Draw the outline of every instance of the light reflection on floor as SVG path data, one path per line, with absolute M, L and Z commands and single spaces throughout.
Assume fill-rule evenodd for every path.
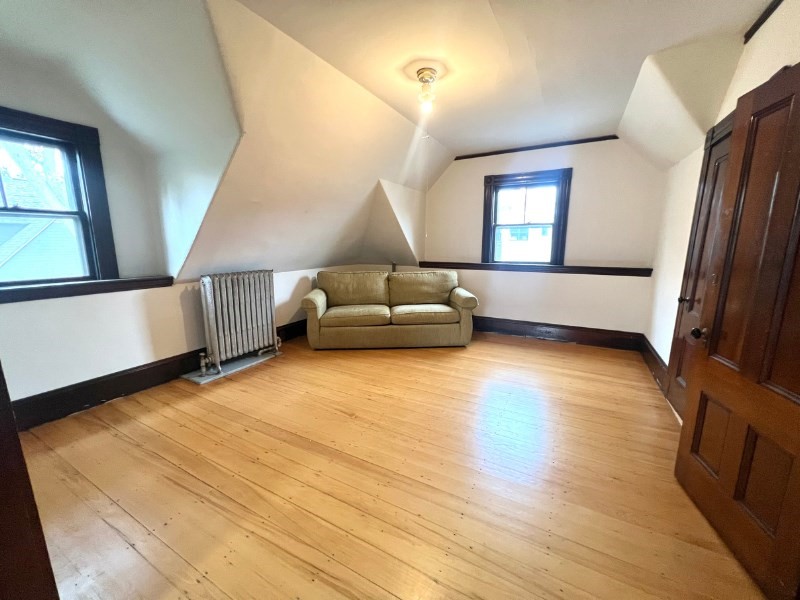
M 533 387 L 503 380 L 501 373 L 486 383 L 481 391 L 481 403 L 475 429 L 474 443 L 481 470 L 489 474 L 520 483 L 530 483 L 544 476 L 550 463 L 552 448 L 548 427 L 544 426 L 547 414 L 547 402 L 541 396 L 541 392 Z

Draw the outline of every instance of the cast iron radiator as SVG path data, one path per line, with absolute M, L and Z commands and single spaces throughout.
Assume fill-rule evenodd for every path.
M 279 354 L 280 340 L 276 334 L 273 270 L 261 270 L 208 275 L 202 276 L 200 280 L 207 354 L 201 357 L 201 370 L 184 376 L 199 383 L 204 383 L 253 365 Z

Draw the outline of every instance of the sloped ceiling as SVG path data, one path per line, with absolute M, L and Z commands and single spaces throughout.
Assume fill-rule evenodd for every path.
M 709 36 L 744 32 L 770 0 L 437 0 L 369 1 L 293 0 L 239 0 L 409 118 L 418 119 L 417 84 L 406 76 L 402 67 L 419 58 L 437 59 L 447 65 L 448 73 L 438 86 L 435 108 L 429 124 L 430 134 L 458 154 L 615 133 L 643 62 L 648 55 Z
M 145 264 L 160 271 L 175 274 L 186 256 L 240 133 L 216 41 L 203 2 L 182 0 L 119 0 L 54 2 L 50 0 L 4 0 L 0 5 L 0 63 L 13 56 L 20 57 L 21 67 L 3 77 L 1 88 L 13 88 L 0 94 L 0 98 L 11 96 L 17 108 L 66 119 L 86 117 L 84 124 L 99 127 L 104 157 L 109 153 L 106 147 L 125 137 L 126 149 L 120 159 L 143 163 L 133 176 L 148 181 L 144 186 L 135 181 L 136 194 L 128 195 L 123 185 L 108 189 L 115 238 L 122 240 L 122 275 L 134 275 L 143 261 L 126 256 L 143 245 L 158 246 L 161 255 L 157 268 L 149 258 Z M 80 96 L 96 109 L 90 112 L 75 109 L 64 115 L 60 106 L 60 95 Z M 51 71 L 59 74 L 53 94 L 42 98 L 33 95 Z M 154 213 L 155 232 L 142 219 L 130 220 L 131 210 L 137 203 Z M 33 77 L 38 86 L 25 85 L 26 96 L 15 94 L 14 88 Z M 145 159 L 130 150 L 137 145 L 144 149 Z
M 373 206 L 375 188 L 381 178 L 423 192 L 447 166 L 453 155 L 449 150 L 375 96 L 235 0 L 210 0 L 208 4 L 243 127 L 242 137 L 179 277 L 188 280 L 205 273 L 235 269 L 266 268 L 284 271 L 336 264 L 381 262 L 386 257 L 364 241 Z
M 5 0 L 0 6 L 0 104 L 100 127 L 114 229 L 124 276 L 166 272 L 187 280 L 209 272 L 259 267 L 284 271 L 336 264 L 416 261 L 421 255 L 424 232 L 418 222 L 424 195 L 456 154 L 615 132 L 645 57 L 706 36 L 743 31 L 768 0 L 670 0 L 668 10 L 658 0 L 527 0 L 406 0 L 402 2 L 307 0 L 141 0 L 72 0 L 68 3 L 43 0 Z M 436 108 L 426 122 L 419 119 L 416 84 L 402 72 L 408 61 L 428 56 L 445 62 L 450 71 L 438 85 Z M 687 92 L 680 96 L 690 122 L 702 123 L 708 108 Z M 657 67 L 668 85 L 693 85 L 666 59 Z
M 667 167 L 679 161 L 702 145 L 707 131 L 715 124 L 720 107 L 742 51 L 741 40 L 737 35 L 718 36 L 669 49 L 648 57 L 643 64 L 619 127 L 618 134 L 660 167 Z

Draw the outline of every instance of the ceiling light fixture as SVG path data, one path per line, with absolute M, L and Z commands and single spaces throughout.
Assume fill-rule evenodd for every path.
M 437 79 L 438 74 L 436 69 L 432 67 L 423 67 L 416 70 L 417 78 L 421 85 L 421 90 L 418 96 L 421 106 L 421 110 L 426 113 L 430 113 L 433 107 L 433 102 L 436 96 L 433 87 Z

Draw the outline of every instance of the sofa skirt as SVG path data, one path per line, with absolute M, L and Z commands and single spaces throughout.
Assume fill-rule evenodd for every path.
M 471 315 L 460 323 L 444 324 L 364 326 L 358 327 L 319 327 L 319 334 L 317 344 L 309 334 L 309 341 L 314 349 L 346 349 L 460 346 L 465 346 L 470 342 L 472 334 Z

